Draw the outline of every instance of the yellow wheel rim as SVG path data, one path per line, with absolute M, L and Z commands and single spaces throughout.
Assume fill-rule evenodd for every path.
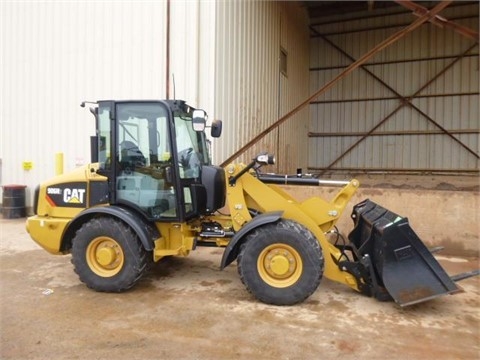
M 284 244 L 276 243 L 265 248 L 259 255 L 257 263 L 257 268 L 260 276 L 264 282 L 273 287 L 282 288 L 290 286 L 297 282 L 301 275 L 303 270 L 303 262 L 298 252 L 291 246 Z
M 124 264 L 124 254 L 120 245 L 113 239 L 109 237 L 97 237 L 91 242 L 87 248 L 86 256 L 87 262 L 91 270 L 96 274 L 102 277 L 111 277 L 119 273 Z

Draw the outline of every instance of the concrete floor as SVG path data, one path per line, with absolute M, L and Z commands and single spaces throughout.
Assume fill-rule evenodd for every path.
M 276 307 L 259 303 L 248 294 L 241 283 L 234 264 L 219 272 L 222 249 L 201 248 L 186 258 L 168 258 L 156 265 L 137 287 L 124 294 L 95 293 L 80 283 L 70 263 L 70 256 L 51 256 L 30 240 L 24 229 L 24 219 L 14 220 L 0 219 L 0 249 L 1 359 L 278 359 L 480 359 L 480 277 L 471 278 L 460 283 L 466 292 L 452 296 L 444 296 L 431 301 L 402 309 L 392 302 L 383 303 L 360 295 L 342 285 L 324 279 L 319 288 L 305 303 L 290 307 Z M 444 257 L 438 259 L 450 274 L 474 269 L 479 266 L 478 259 Z

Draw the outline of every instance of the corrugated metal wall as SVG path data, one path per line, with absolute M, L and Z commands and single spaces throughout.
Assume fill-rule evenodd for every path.
M 88 1 L 29 1 L 15 2 L 0 2 L 1 56 L 0 62 L 1 93 L 0 116 L 1 126 L 0 157 L 2 161 L 2 183 L 7 184 L 13 182 L 28 185 L 27 204 L 37 183 L 53 176 L 55 153 L 63 151 L 65 162 L 64 170 L 68 171 L 90 161 L 89 137 L 94 134 L 94 119 L 88 111 L 79 107 L 80 101 L 114 98 L 163 98 L 165 94 L 165 21 L 165 3 L 141 1 L 130 2 Z M 25 161 L 31 161 L 34 167 L 30 170 L 24 170 L 21 164 Z
M 170 2 L 170 58 L 167 59 L 167 1 L 106 1 L 86 2 L 40 1 L 0 2 L 1 49 L 0 68 L 1 87 L 0 126 L 1 133 L 0 150 L 2 184 L 19 183 L 27 185 L 27 205 L 29 204 L 34 187 L 40 182 L 53 176 L 55 169 L 55 153 L 64 152 L 64 171 L 67 172 L 90 161 L 89 137 L 94 134 L 94 121 L 88 110 L 79 108 L 80 101 L 106 99 L 162 99 L 166 97 L 168 80 L 170 98 L 174 96 L 173 78 L 175 78 L 175 96 L 213 113 L 215 32 L 215 2 L 185 0 Z M 24 170 L 22 164 L 26 160 L 33 164 L 32 170 Z M 170 63 L 170 75 L 165 74 L 168 59 Z
M 378 54 L 366 64 L 366 69 L 382 80 L 384 85 L 362 69 L 358 69 L 339 83 L 310 106 L 311 114 L 309 146 L 309 168 L 322 172 L 326 167 L 334 170 L 377 170 L 469 172 L 479 170 L 479 71 L 478 44 L 448 28 L 442 29 L 429 23 L 423 26 Z M 331 42 L 356 60 L 378 43 L 415 20 L 409 11 L 395 15 L 365 12 L 364 17 L 349 21 L 342 18 L 317 19 L 312 27 L 317 33 L 311 37 L 311 92 L 316 91 L 352 62 L 345 54 L 333 47 Z M 447 18 L 478 31 L 479 4 L 462 5 L 454 3 L 440 14 Z M 407 105 L 402 106 L 403 100 L 398 95 L 408 98 L 413 97 L 412 103 L 417 109 Z M 371 136 L 362 137 L 383 121 Z M 444 133 L 441 127 L 449 131 L 450 135 Z M 447 71 L 443 70 L 453 63 Z
M 224 135 L 216 147 L 216 161 L 221 162 L 227 158 L 308 96 L 308 73 L 309 53 L 308 22 L 304 8 L 300 7 L 300 3 L 257 1 L 226 1 L 217 3 L 216 44 L 215 103 L 215 115 L 224 121 Z M 276 154 L 277 160 L 276 171 L 287 172 L 306 165 L 307 145 L 305 141 L 308 127 L 308 109 L 305 109 L 271 132 L 246 152 L 238 159 L 247 162 L 260 151 L 267 151 Z M 281 48 L 287 53 L 287 72 L 286 76 L 279 71 L 279 60 Z
M 214 60 L 215 48 L 215 2 L 196 0 L 187 0 L 183 1 L 171 1 L 170 26 L 170 71 L 171 75 L 169 79 L 170 91 L 170 97 L 186 100 L 191 106 L 204 108 L 210 115 L 213 115 L 214 97 L 214 82 L 215 64 Z

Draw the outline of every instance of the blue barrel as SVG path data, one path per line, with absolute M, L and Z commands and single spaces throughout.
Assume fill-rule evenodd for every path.
M 25 193 L 26 185 L 3 185 L 3 206 L 2 212 L 4 218 L 9 219 L 21 218 L 26 216 Z

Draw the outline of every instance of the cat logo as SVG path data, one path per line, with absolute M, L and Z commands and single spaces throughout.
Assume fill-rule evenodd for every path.
M 76 204 L 81 204 L 85 201 L 84 200 L 85 189 L 75 189 L 65 188 L 63 191 L 63 200 L 65 203 Z
M 58 184 L 51 186 L 47 187 L 46 196 L 46 200 L 50 206 L 54 207 L 58 206 L 65 207 L 84 208 L 88 200 L 87 197 L 87 184 L 84 182 L 72 182 L 70 183 Z

